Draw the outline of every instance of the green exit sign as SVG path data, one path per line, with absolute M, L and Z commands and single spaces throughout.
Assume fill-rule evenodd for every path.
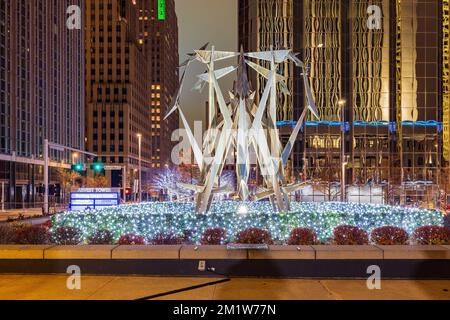
M 158 0 L 158 20 L 165 20 L 166 18 L 166 4 L 165 0 Z

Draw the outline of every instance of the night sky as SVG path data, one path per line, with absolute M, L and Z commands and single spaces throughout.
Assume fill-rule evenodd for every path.
M 202 46 L 207 42 L 214 44 L 217 50 L 232 51 L 237 50 L 238 42 L 237 0 L 175 0 L 178 19 L 179 33 L 179 41 L 180 61 L 184 61 L 187 53 Z M 181 101 L 181 106 L 189 121 L 200 120 L 204 121 L 205 117 L 205 103 L 207 100 L 207 87 L 201 95 L 198 91 L 191 91 L 197 80 L 196 75 L 203 73 L 206 69 L 198 62 L 191 64 L 189 75 L 185 82 L 184 90 Z M 233 75 L 229 75 L 227 78 L 220 81 L 225 95 L 232 84 Z M 233 61 L 226 61 L 229 63 Z

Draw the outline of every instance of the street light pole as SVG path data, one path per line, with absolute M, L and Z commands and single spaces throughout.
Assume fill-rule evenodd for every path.
M 124 203 L 128 202 L 127 201 L 127 171 L 127 167 L 124 165 L 122 169 L 123 170 L 122 177 L 123 193 L 124 197 Z
M 340 191 L 341 195 L 341 202 L 345 202 L 345 186 L 346 176 L 345 178 L 346 170 L 346 165 L 347 165 L 345 157 L 345 107 L 346 101 L 342 99 L 338 101 L 338 103 L 341 109 L 341 187 L 340 185 L 341 189 Z
M 44 214 L 48 214 L 49 212 L 49 185 L 48 187 L 49 179 L 48 175 L 49 159 L 49 154 L 48 156 L 49 148 L 49 143 L 48 139 L 45 139 L 44 142 Z
M 137 135 L 138 139 L 138 147 L 139 165 L 139 182 L 138 186 L 139 198 L 139 202 L 142 202 L 142 161 L 141 156 L 142 138 L 142 134 L 139 134 Z
M 77 158 L 78 160 L 78 153 L 74 152 L 72 155 L 72 164 L 76 166 L 78 161 Z M 72 181 L 72 186 L 70 191 L 72 191 L 74 189 L 75 185 L 75 178 L 73 178 Z M 65 200 L 65 193 L 64 195 L 64 202 Z

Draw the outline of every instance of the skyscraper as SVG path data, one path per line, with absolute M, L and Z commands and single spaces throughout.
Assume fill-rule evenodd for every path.
M 171 153 L 175 143 L 171 141 L 172 135 L 175 130 L 179 128 L 179 119 L 176 114 L 172 115 L 168 120 L 162 120 L 168 111 L 172 98 L 176 93 L 178 87 L 179 79 L 178 66 L 179 62 L 178 43 L 178 25 L 174 0 L 138 0 L 139 12 L 139 42 L 144 49 L 146 57 L 149 59 L 149 67 L 151 114 L 150 124 L 151 128 L 151 146 L 152 144 L 151 156 L 152 168 L 161 168 L 172 164 L 171 157 Z
M 142 185 L 145 186 L 151 166 L 151 132 L 149 124 L 150 114 L 150 98 L 148 72 L 148 60 L 142 47 L 138 42 L 139 26 L 139 10 L 135 0 L 116 0 L 108 1 L 86 0 L 86 40 L 85 44 L 86 60 L 86 149 L 98 155 L 98 159 L 113 170 L 107 170 L 107 174 L 113 187 L 122 187 L 123 179 L 121 167 L 126 167 L 127 177 L 127 187 L 132 187 L 132 182 L 138 180 L 139 154 L 139 143 L 138 134 L 142 134 Z
M 239 40 L 247 50 L 261 51 L 269 49 L 268 45 L 294 50 L 309 67 L 310 84 L 322 121 L 310 118 L 296 146 L 291 160 L 294 178 L 325 181 L 338 184 L 344 180 L 348 188 L 345 197 L 357 201 L 361 198 L 358 190 L 379 186 L 383 191 L 379 198 L 386 202 L 432 206 L 431 199 L 436 199 L 440 191 L 448 191 L 448 165 L 450 144 L 448 47 L 449 43 L 449 0 L 432 1 L 418 0 L 405 1 L 291 0 L 240 0 L 239 5 Z M 279 120 L 286 120 L 282 129 L 287 135 L 292 121 L 296 121 L 305 104 L 302 85 L 298 78 L 299 70 L 288 70 L 282 65 L 279 72 L 286 77 L 291 94 L 280 103 Z M 262 78 L 252 75 L 260 93 Z
M 34 206 L 42 202 L 43 164 L 43 144 L 45 138 L 51 142 L 82 150 L 84 143 L 84 53 L 82 49 L 84 37 L 83 30 L 69 30 L 66 25 L 68 7 L 74 5 L 84 8 L 84 0 L 60 0 L 56 1 L 36 0 L 0 0 L 0 7 L 0 179 L 2 183 L 5 203 L 11 207 Z M 71 158 L 70 152 L 50 151 L 51 160 L 50 182 L 57 184 L 56 168 L 70 162 Z

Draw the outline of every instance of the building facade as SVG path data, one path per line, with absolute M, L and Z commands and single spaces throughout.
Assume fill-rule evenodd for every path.
M 150 115 L 150 82 L 147 73 L 149 60 L 138 40 L 139 30 L 139 8 L 135 0 L 86 0 L 86 39 L 85 43 L 86 61 L 86 149 L 98 155 L 96 160 L 103 163 L 106 168 L 106 175 L 109 179 L 112 187 L 124 187 L 122 183 L 131 188 L 135 187 L 139 176 L 139 139 L 137 135 L 141 134 L 142 185 L 149 177 L 151 166 L 151 153 L 152 147 L 151 132 L 149 123 Z M 122 175 L 126 171 L 126 178 Z
M 175 0 L 138 0 L 139 12 L 139 42 L 149 60 L 149 68 L 151 115 L 149 124 L 151 128 L 151 165 L 153 169 L 163 168 L 167 165 L 172 166 L 171 155 L 175 142 L 172 142 L 172 135 L 179 127 L 179 118 L 176 113 L 166 120 L 162 120 L 168 112 L 172 98 L 176 93 L 179 83 L 179 76 L 178 67 L 179 63 L 178 42 L 178 23 L 175 8 Z
M 315 189 L 321 189 L 318 199 L 341 200 L 339 184 L 344 180 L 346 187 L 344 199 L 355 201 L 372 197 L 374 188 L 379 202 L 436 207 L 441 195 L 450 192 L 448 168 L 450 141 L 449 78 L 448 64 L 449 40 L 449 0 L 430 1 L 422 0 L 399 1 L 378 0 L 374 1 L 324 0 L 240 0 L 239 5 L 239 40 L 247 50 L 262 51 L 273 45 L 279 49 L 293 49 L 309 67 L 309 81 L 321 117 L 320 121 L 310 118 L 304 127 L 291 160 L 292 179 L 317 181 L 317 186 L 303 192 L 307 199 L 314 200 Z M 284 121 L 280 129 L 286 137 L 305 106 L 304 89 L 299 77 L 300 69 L 281 67 L 281 73 L 286 76 L 292 95 L 284 97 L 280 104 L 279 119 Z M 263 81 L 254 75 L 254 80 L 260 93 Z
M 65 24 L 69 17 L 67 10 L 69 6 L 76 5 L 80 8 L 84 8 L 84 0 L 60 0 L 56 1 L 38 0 L 0 0 L 0 180 L 2 184 L 2 198 L 6 209 L 39 206 L 43 201 L 43 152 L 44 138 L 54 143 L 78 149 L 84 149 L 84 53 L 82 49 L 84 38 L 83 30 L 69 30 Z M 51 158 L 50 183 L 50 194 L 57 192 L 57 168 L 71 162 L 71 153 L 53 150 L 49 153 Z

